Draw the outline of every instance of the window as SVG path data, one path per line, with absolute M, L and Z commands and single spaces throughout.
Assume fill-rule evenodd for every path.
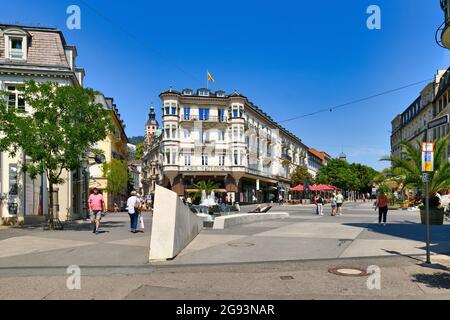
M 165 139 L 170 139 L 170 126 L 168 125 L 166 125 L 164 131 L 165 135 Z
M 190 108 L 186 108 L 185 106 L 184 111 L 184 120 L 190 120 Z
M 164 109 L 164 113 L 165 115 L 169 115 L 170 113 L 170 105 L 167 103 L 166 102 Z
M 224 121 L 224 117 L 225 111 L 224 109 L 218 109 L 218 117 L 220 122 L 223 122 Z
M 202 132 L 202 143 L 205 143 L 210 141 L 209 136 L 210 138 L 209 132 L 205 130 L 203 131 Z
M 207 166 L 208 164 L 208 155 L 206 154 L 202 154 L 202 164 L 203 166 Z
M 190 131 L 189 129 L 185 129 L 183 130 L 184 134 L 184 138 L 185 140 L 189 140 L 190 138 Z
M 199 120 L 209 120 L 209 109 L 205 108 L 200 108 L 199 111 Z
M 7 89 L 10 93 L 8 96 L 8 108 L 10 109 L 14 109 L 18 111 L 25 111 L 25 100 L 21 97 L 21 93 L 23 89 L 23 86 L 9 85 L 8 84 Z
M 26 38 L 9 38 L 10 47 L 9 48 L 9 58 L 13 60 L 23 60 L 25 59 L 24 40 Z
M 177 115 L 177 105 L 175 104 L 171 104 L 171 114 L 173 115 Z
M 225 156 L 224 154 L 220 154 L 219 157 L 219 166 L 224 166 L 225 164 Z
M 218 140 L 220 141 L 224 141 L 225 139 L 225 131 L 219 131 L 218 134 L 219 138 Z
M 239 165 L 239 154 L 238 150 L 234 150 L 233 158 L 234 164 L 235 165 Z
M 184 157 L 184 165 L 187 166 L 191 166 L 191 155 L 187 154 L 185 154 Z

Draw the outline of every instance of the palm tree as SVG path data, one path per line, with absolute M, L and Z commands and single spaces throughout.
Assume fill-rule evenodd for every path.
M 401 142 L 402 152 L 400 157 L 394 156 L 383 157 L 381 161 L 390 161 L 392 165 L 392 171 L 403 178 L 402 181 L 404 186 L 412 186 L 418 189 L 422 198 L 425 198 L 424 186 L 422 178 L 422 149 L 420 140 L 413 142 Z M 450 164 L 445 157 L 449 142 L 449 136 L 440 139 L 435 142 L 434 165 L 434 171 L 429 173 L 429 190 L 428 194 L 430 199 L 430 208 L 439 208 L 439 199 L 436 194 L 444 190 L 448 190 L 450 186 Z
M 214 181 L 209 180 L 205 181 L 206 180 L 202 180 L 193 185 L 194 188 L 198 190 L 194 193 L 193 198 L 196 199 L 201 198 L 202 192 L 204 189 L 207 195 L 208 194 L 209 194 L 220 187 L 219 184 L 212 182 Z

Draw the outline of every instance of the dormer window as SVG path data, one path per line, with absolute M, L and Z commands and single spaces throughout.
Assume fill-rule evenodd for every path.
M 224 97 L 225 95 L 223 91 L 217 91 L 216 94 L 217 97 Z
M 20 29 L 9 29 L 4 31 L 5 43 L 5 58 L 12 60 L 17 60 L 22 61 L 27 59 L 27 47 L 28 45 L 27 40 L 30 35 L 26 32 Z
M 198 91 L 199 96 L 209 96 L 209 90 L 201 89 Z
M 192 90 L 188 89 L 186 89 L 183 91 L 183 95 L 188 95 L 188 96 L 192 95 Z

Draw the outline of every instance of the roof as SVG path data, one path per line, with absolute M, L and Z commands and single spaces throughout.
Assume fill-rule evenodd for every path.
M 70 65 L 66 58 L 65 49 L 69 48 L 73 49 L 73 46 L 68 46 L 61 31 L 52 27 L 37 27 L 7 24 L 0 24 L 0 64 L 49 66 L 70 69 Z M 28 44 L 27 51 L 27 59 L 25 62 L 19 61 L 13 61 L 6 59 L 5 54 L 4 32 L 10 29 L 16 29 L 23 30 L 31 40 Z
M 326 156 L 326 153 L 324 152 L 320 152 L 313 148 L 309 148 L 308 150 L 309 152 L 322 160 L 325 160 Z

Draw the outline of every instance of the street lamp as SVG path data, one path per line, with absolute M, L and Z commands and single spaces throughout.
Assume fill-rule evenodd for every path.
M 438 29 L 435 36 L 436 40 L 436 41 L 440 46 L 445 48 L 450 49 L 450 0 L 440 0 L 440 3 L 441 7 L 444 12 L 444 21 Z

